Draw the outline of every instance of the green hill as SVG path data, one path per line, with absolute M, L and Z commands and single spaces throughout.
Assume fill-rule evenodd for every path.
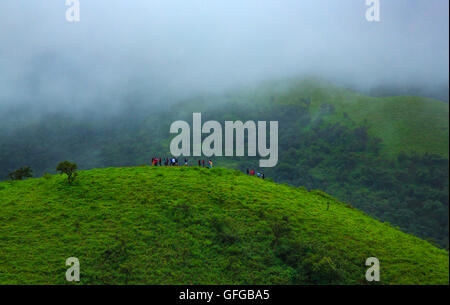
M 369 134 L 383 140 L 383 151 L 389 155 L 395 155 L 401 152 L 409 153 L 414 152 L 421 153 L 438 154 L 448 158 L 449 152 L 449 105 L 440 101 L 428 98 L 403 96 L 383 98 L 368 97 L 351 91 L 334 87 L 329 84 L 323 87 L 307 81 L 296 88 L 305 94 L 311 96 L 312 106 L 319 109 L 320 105 L 325 102 L 335 106 L 335 111 L 330 119 L 341 122 L 345 112 L 351 120 L 359 123 L 366 121 L 369 127 Z M 301 93 L 294 90 L 292 94 Z
M 276 181 L 296 186 L 304 186 L 309 189 L 319 189 L 353 205 L 374 217 L 391 223 L 405 231 L 448 248 L 448 165 L 449 132 L 448 104 L 435 100 L 418 97 L 394 97 L 376 98 L 362 95 L 354 91 L 337 87 L 328 82 L 310 78 L 266 83 L 253 87 L 242 88 L 226 95 L 199 97 L 182 103 L 170 111 L 171 118 L 192 121 L 192 112 L 201 112 L 204 120 L 212 119 L 220 122 L 226 120 L 279 120 L 279 162 L 275 168 L 264 169 L 268 176 Z M 215 158 L 217 165 L 244 170 L 248 167 L 255 168 L 259 165 L 251 158 Z M 141 141 L 148 147 L 158 147 L 160 152 L 169 146 L 169 138 L 159 148 L 157 143 L 148 143 L 143 136 Z M 153 115 L 141 130 L 146 135 L 157 120 Z
M 381 284 L 449 284 L 449 257 L 447 251 L 439 249 L 427 242 L 373 219 L 362 212 L 321 192 L 291 187 L 248 176 L 238 171 L 216 168 L 211 170 L 194 167 L 155 168 L 143 166 L 135 168 L 111 168 L 81 171 L 74 185 L 67 185 L 64 176 L 55 175 L 42 178 L 0 183 L 0 284 L 65 284 L 66 258 L 75 256 L 80 260 L 82 284 L 327 284 L 368 284 L 365 279 L 367 257 L 378 257 L 381 267 Z
M 382 151 L 389 156 L 395 156 L 401 152 L 409 153 L 414 152 L 421 154 L 436 154 L 448 158 L 449 154 L 449 104 L 433 99 L 414 96 L 379 97 L 369 97 L 347 89 L 338 87 L 329 82 L 314 78 L 306 78 L 304 79 L 295 79 L 288 81 L 270 82 L 251 88 L 246 88 L 229 95 L 228 100 L 245 103 L 252 102 L 258 105 L 269 105 L 275 109 L 280 105 L 287 105 L 295 107 L 303 107 L 303 101 L 307 99 L 310 103 L 309 110 L 318 115 L 323 114 L 324 110 L 330 110 L 326 106 L 330 105 L 332 110 L 328 111 L 326 121 L 333 123 L 354 123 L 367 125 L 370 135 L 381 139 L 383 144 Z M 221 99 L 216 97 L 207 97 L 211 99 Z M 356 124 L 347 124 L 351 126 Z
M 31 119 L 18 127 L 0 128 L 0 180 L 7 179 L 9 173 L 25 165 L 31 166 L 36 176 L 54 172 L 55 164 L 62 160 L 73 160 L 83 169 L 148 164 L 151 157 L 170 157 L 169 145 L 173 134 L 169 133 L 170 124 L 177 120 L 192 121 L 192 112 L 202 112 L 202 121 L 213 120 L 221 122 L 225 120 L 279 120 L 279 161 L 276 167 L 264 169 L 265 173 L 277 182 L 321 190 L 364 211 L 374 218 L 389 222 L 405 231 L 448 249 L 449 237 L 448 209 L 449 205 L 448 161 L 449 135 L 448 104 L 435 100 L 418 97 L 399 97 L 379 98 L 369 97 L 324 81 L 310 78 L 267 82 L 254 86 L 231 91 L 225 94 L 195 97 L 177 105 L 169 103 L 153 108 L 129 108 L 113 118 L 102 120 L 94 115 L 76 119 L 67 114 L 57 114 Z M 215 165 L 243 170 L 258 167 L 257 157 L 216 157 Z

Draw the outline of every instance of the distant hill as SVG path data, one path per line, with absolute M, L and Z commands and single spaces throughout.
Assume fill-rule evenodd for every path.
M 296 107 L 302 107 L 305 100 L 310 102 L 310 110 L 317 114 L 327 112 L 326 121 L 344 123 L 352 122 L 358 124 L 367 124 L 369 134 L 382 140 L 382 152 L 392 157 L 402 152 L 408 153 L 415 152 L 421 154 L 437 154 L 449 158 L 449 104 L 433 99 L 414 96 L 376 97 L 371 97 L 360 94 L 355 91 L 337 87 L 329 82 L 313 78 L 275 82 L 270 82 L 250 88 L 245 88 L 236 92 L 228 94 L 227 98 L 213 96 L 206 98 L 210 104 L 232 102 L 245 104 L 249 102 L 261 105 L 288 105 Z
M 379 97 L 396 96 L 419 96 L 431 98 L 439 100 L 449 104 L 449 82 L 446 83 L 436 84 L 432 85 L 420 84 L 413 85 L 413 84 L 396 85 L 390 84 L 379 85 L 368 89 L 354 88 L 357 90 L 362 91 L 362 93 L 371 96 Z
M 406 234 L 388 224 L 380 222 L 322 192 L 290 187 L 222 168 L 174 167 L 169 168 L 143 166 L 134 168 L 110 168 L 82 171 L 73 185 L 68 185 L 64 176 L 55 175 L 42 178 L 0 183 L 0 284 L 65 284 L 66 257 L 78 257 L 81 268 L 81 284 L 370 284 L 365 279 L 367 257 L 378 257 L 381 268 L 381 284 L 449 284 L 449 253 L 419 238 Z
M 335 111 L 330 119 L 336 121 L 344 121 L 345 114 L 357 123 L 367 122 L 370 134 L 383 140 L 383 151 L 391 156 L 403 152 L 407 153 L 416 152 L 422 154 L 438 154 L 448 158 L 449 152 L 449 105 L 440 101 L 427 98 L 402 96 L 382 98 L 375 98 L 364 96 L 348 90 L 338 88 L 328 84 L 324 85 L 310 81 L 303 81 L 287 96 L 310 96 L 313 108 L 320 109 L 321 104 L 325 103 L 335 106 Z

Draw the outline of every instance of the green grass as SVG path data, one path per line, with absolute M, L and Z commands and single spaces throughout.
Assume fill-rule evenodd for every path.
M 316 83 L 306 82 L 299 85 L 296 89 L 311 97 L 311 106 L 318 109 L 322 103 L 328 103 L 335 106 L 336 112 L 329 120 L 343 123 L 344 112 L 352 120 L 358 123 L 368 123 L 370 134 L 383 140 L 384 153 L 393 156 L 401 152 L 409 153 L 414 152 L 421 154 L 437 154 L 449 158 L 449 105 L 439 101 L 427 98 L 402 96 L 385 98 L 374 98 L 358 94 L 349 90 L 341 89 L 328 85 L 321 86 Z
M 309 99 L 311 103 L 310 109 L 319 113 L 321 104 L 329 104 L 334 106 L 336 112 L 328 117 L 328 121 L 333 122 L 346 123 L 367 124 L 371 135 L 383 140 L 383 153 L 389 156 L 395 156 L 401 152 L 409 153 L 414 152 L 421 154 L 437 154 L 449 158 L 449 104 L 430 98 L 404 96 L 381 98 L 369 97 L 347 89 L 337 87 L 328 82 L 312 78 L 278 82 L 268 82 L 255 88 L 246 88 L 235 94 L 233 98 L 237 101 L 259 103 L 271 103 L 275 108 L 277 104 L 286 105 L 298 105 L 301 99 Z M 345 118 L 344 114 L 348 116 L 349 120 Z
M 66 257 L 79 257 L 81 269 L 81 284 L 358 284 L 368 284 L 365 279 L 365 259 L 373 256 L 381 260 L 381 284 L 449 284 L 449 253 L 423 240 L 404 233 L 320 192 L 285 186 L 242 174 L 238 171 L 216 168 L 212 170 L 192 167 L 156 168 L 143 166 L 135 168 L 110 168 L 81 171 L 74 185 L 68 185 L 64 176 L 55 175 L 50 177 L 0 183 L 0 284 L 65 284 Z

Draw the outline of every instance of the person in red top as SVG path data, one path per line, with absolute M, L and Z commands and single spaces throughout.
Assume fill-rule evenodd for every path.
M 253 176 L 254 175 L 254 171 L 252 169 L 251 171 L 251 175 Z
M 202 160 L 202 165 L 204 168 L 205 164 L 205 160 Z

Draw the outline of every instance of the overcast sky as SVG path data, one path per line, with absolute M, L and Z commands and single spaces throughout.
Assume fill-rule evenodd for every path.
M 185 96 L 202 91 L 213 92 L 265 79 L 302 75 L 308 73 L 331 79 L 337 79 L 363 86 L 370 86 L 382 83 L 422 83 L 426 85 L 448 83 L 449 67 L 449 0 L 381 0 L 380 22 L 367 22 L 365 18 L 365 0 L 127 0 L 81 0 L 80 23 L 68 23 L 65 18 L 65 0 L 0 0 L 0 111 L 11 104 L 33 103 L 44 109 L 58 106 L 84 107 L 88 105 L 114 105 L 137 91 L 148 96 L 150 102 L 152 96 Z

